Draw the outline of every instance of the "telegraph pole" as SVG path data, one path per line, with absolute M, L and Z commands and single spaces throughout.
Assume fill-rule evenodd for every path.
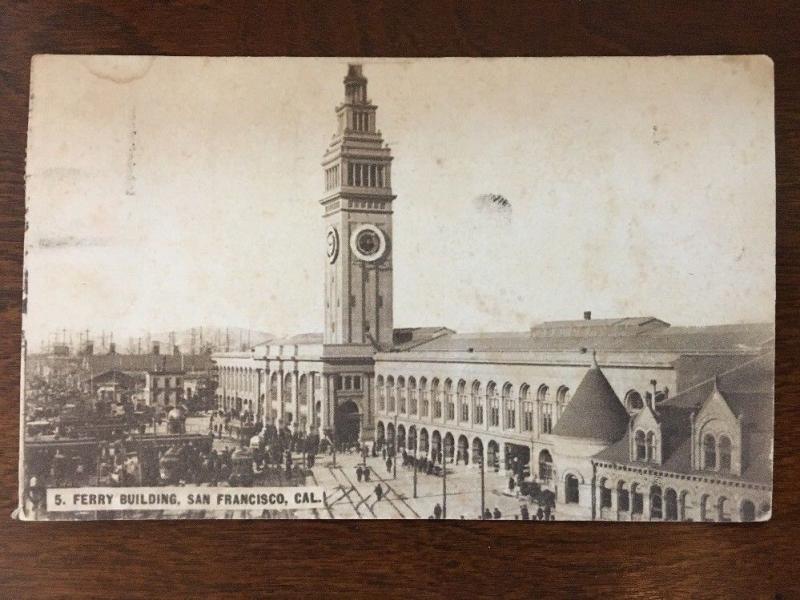
M 442 476 L 443 474 L 442 483 L 443 481 L 442 490 L 442 519 L 447 519 L 447 504 L 446 500 L 447 498 L 446 475 L 447 470 L 446 466 L 447 462 L 447 447 L 443 441 L 442 458 Z
M 485 511 L 485 483 L 484 464 L 483 451 L 481 448 L 481 454 L 479 459 L 480 467 L 481 493 L 481 519 L 485 518 L 484 517 Z
M 418 468 L 417 459 L 417 442 L 415 437 L 414 455 L 413 474 L 413 498 L 417 498 L 417 472 Z
M 393 454 L 392 461 L 393 459 L 393 479 L 396 479 L 397 469 L 397 443 L 398 435 L 397 426 L 398 416 L 399 415 L 395 414 L 394 419 Z

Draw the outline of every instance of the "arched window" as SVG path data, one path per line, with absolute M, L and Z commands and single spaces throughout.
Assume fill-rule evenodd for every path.
M 298 398 L 299 405 L 303 406 L 307 405 L 308 385 L 308 379 L 305 373 L 299 377 Z M 252 378 L 251 381 L 252 384 Z
M 431 399 L 433 407 L 433 418 L 441 418 L 442 414 L 442 406 L 440 394 L 439 383 L 438 378 L 434 378 L 431 383 Z
M 656 461 L 656 451 L 655 436 L 654 432 L 651 431 L 647 433 L 646 441 L 647 443 L 647 461 Z
M 630 390 L 626 395 L 625 400 L 625 404 L 629 411 L 634 411 L 641 410 L 644 405 L 642 397 L 638 391 L 634 390 Z
M 406 413 L 406 398 L 405 381 L 404 377 L 400 376 L 397 380 L 397 387 L 398 409 L 399 413 Z
M 716 469 L 716 442 L 714 436 L 711 434 L 706 434 L 703 439 L 704 461 L 704 468 L 710 470 Z
M 728 505 L 727 498 L 723 496 L 719 498 L 717 507 L 718 509 L 718 520 L 721 522 L 726 522 L 731 520 L 727 512 Z
M 446 419 L 451 420 L 455 420 L 455 406 L 452 381 L 449 379 L 447 379 L 444 385 L 445 405 L 446 413 L 445 411 Z
M 744 522 L 751 522 L 755 520 L 755 507 L 753 502 L 749 500 L 743 500 L 741 506 L 740 516 L 740 520 Z
M 669 521 L 676 521 L 678 518 L 678 499 L 676 491 L 672 489 L 667 489 L 664 496 L 665 512 L 665 519 Z
M 483 424 L 484 416 L 484 412 L 483 401 L 481 391 L 481 383 L 477 380 L 472 383 L 472 393 L 473 415 L 475 424 Z
M 689 496 L 687 491 L 683 491 L 680 495 L 679 517 L 681 521 L 691 521 L 689 514 Z
M 505 420 L 504 425 L 505 429 L 516 429 L 516 411 L 515 402 L 512 398 L 512 387 L 511 383 L 506 383 L 503 387 L 502 395 Z
M 273 372 L 271 376 L 270 385 L 270 398 L 271 402 L 277 402 L 278 398 L 278 372 Z
M 647 458 L 647 450 L 645 438 L 645 433 L 641 430 L 637 430 L 635 433 L 635 461 L 645 461 Z
M 420 407 L 420 416 L 425 417 L 429 416 L 429 402 L 427 384 L 427 380 L 425 377 L 421 377 L 419 383 Z
M 457 392 L 459 408 L 459 420 L 463 422 L 469 421 L 469 404 L 466 395 L 466 382 L 463 380 L 459 380 L 457 388 Z
M 704 494 L 701 498 L 700 509 L 700 515 L 701 521 L 709 521 L 713 520 L 709 512 L 709 503 L 710 499 L 708 494 Z
M 600 508 L 611 508 L 612 504 L 612 490 L 608 486 L 608 481 L 606 478 L 602 478 L 599 485 L 600 491 Z
M 565 502 L 569 504 L 579 504 L 579 481 L 574 475 L 568 474 L 565 479 Z
M 719 440 L 719 469 L 723 472 L 730 472 L 731 468 L 731 440 L 726 436 L 721 436 Z
M 388 412 L 392 413 L 395 412 L 396 407 L 396 403 L 394 382 L 394 378 L 390 375 L 386 380 L 386 392 L 388 407 Z
M 417 400 L 417 394 L 416 381 L 413 377 L 409 377 L 408 382 L 409 406 L 409 413 L 412 415 L 416 415 L 418 411 Z
M 632 484 L 631 489 L 631 514 L 642 515 L 643 513 L 643 495 L 638 484 Z
M 618 511 L 624 512 L 628 512 L 630 509 L 630 497 L 629 492 L 626 488 L 624 481 L 619 481 L 617 485 L 617 505 Z
M 656 485 L 652 485 L 650 491 L 650 515 L 651 519 L 663 519 L 662 491 L 661 488 Z
M 564 386 L 560 386 L 557 391 L 556 398 L 556 402 L 562 407 L 568 403 L 570 398 L 570 391 L 568 387 Z
M 541 385 L 537 392 L 537 403 L 539 404 L 541 412 L 541 433 L 546 434 L 552 433 L 553 423 L 553 409 L 552 405 L 549 401 L 549 388 L 545 385 Z
M 376 379 L 376 388 L 378 403 L 378 411 L 385 411 L 385 400 L 384 379 L 382 375 L 379 375 Z
M 527 384 L 523 384 L 520 388 L 519 394 L 522 419 L 522 425 L 523 431 L 533 431 L 534 422 L 533 417 L 533 404 L 530 399 L 530 389 Z
M 489 421 L 490 426 L 496 427 L 500 425 L 499 402 L 496 385 L 492 380 L 487 384 L 486 395 L 489 413 L 490 423 Z

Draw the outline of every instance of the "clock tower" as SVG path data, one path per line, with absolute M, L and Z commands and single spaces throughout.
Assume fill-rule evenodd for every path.
M 347 75 L 344 79 L 344 100 L 336 109 L 338 126 L 323 159 L 325 193 L 321 200 L 326 240 L 324 344 L 368 345 L 377 350 L 385 350 L 391 347 L 393 334 L 392 283 L 392 203 L 395 198 L 391 189 L 391 154 L 376 126 L 376 107 L 367 97 L 367 79 L 363 76 L 361 65 L 349 65 Z

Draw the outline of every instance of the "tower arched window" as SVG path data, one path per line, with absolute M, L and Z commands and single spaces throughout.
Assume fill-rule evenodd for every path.
M 634 390 L 630 390 L 626 395 L 625 404 L 629 411 L 634 411 L 641 410 L 644 405 L 643 400 L 641 395 L 638 391 Z
M 719 469 L 723 472 L 730 472 L 731 468 L 731 462 L 732 446 L 730 438 L 724 435 L 719 438 Z
M 704 462 L 703 467 L 708 470 L 715 470 L 717 465 L 716 454 L 716 440 L 712 434 L 706 434 L 703 439 L 703 450 Z
M 416 381 L 413 377 L 409 377 L 408 383 L 409 405 L 409 414 L 416 415 L 418 411 L 417 396 L 417 386 Z
M 665 519 L 669 521 L 676 521 L 678 518 L 678 497 L 676 491 L 670 488 L 666 490 L 664 498 L 665 510 Z
M 646 439 L 644 431 L 640 430 L 636 430 L 634 438 L 635 444 L 635 452 L 634 459 L 637 461 L 647 461 L 647 454 Z
M 445 382 L 444 386 L 445 406 L 446 410 L 445 414 L 447 420 L 455 420 L 455 407 L 453 389 L 453 385 L 452 380 L 448 379 Z
M 537 403 L 539 404 L 541 412 L 541 433 L 546 434 L 552 433 L 553 423 L 553 406 L 549 399 L 549 388 L 545 385 L 541 385 L 537 392 Z

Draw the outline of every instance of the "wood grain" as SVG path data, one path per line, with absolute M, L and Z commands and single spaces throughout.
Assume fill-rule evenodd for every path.
M 791 598 L 800 596 L 798 560 L 800 445 L 800 387 L 795 365 L 800 355 L 798 291 L 800 287 L 800 14 L 797 4 L 764 2 L 678 2 L 484 3 L 445 1 L 419 4 L 335 2 L 140 2 L 138 1 L 0 2 L 0 278 L 0 399 L 0 596 L 6 598 L 57 597 L 250 596 L 256 595 L 452 597 L 491 596 L 597 596 L 610 592 L 630 598 L 683 597 Z M 25 154 L 30 56 L 43 52 L 196 55 L 488 55 L 625 55 L 766 53 L 775 61 L 778 216 L 777 257 L 777 379 L 774 516 L 771 522 L 753 525 L 555 524 L 456 522 L 215 522 L 17 523 L 8 518 L 16 502 L 19 361 Z

